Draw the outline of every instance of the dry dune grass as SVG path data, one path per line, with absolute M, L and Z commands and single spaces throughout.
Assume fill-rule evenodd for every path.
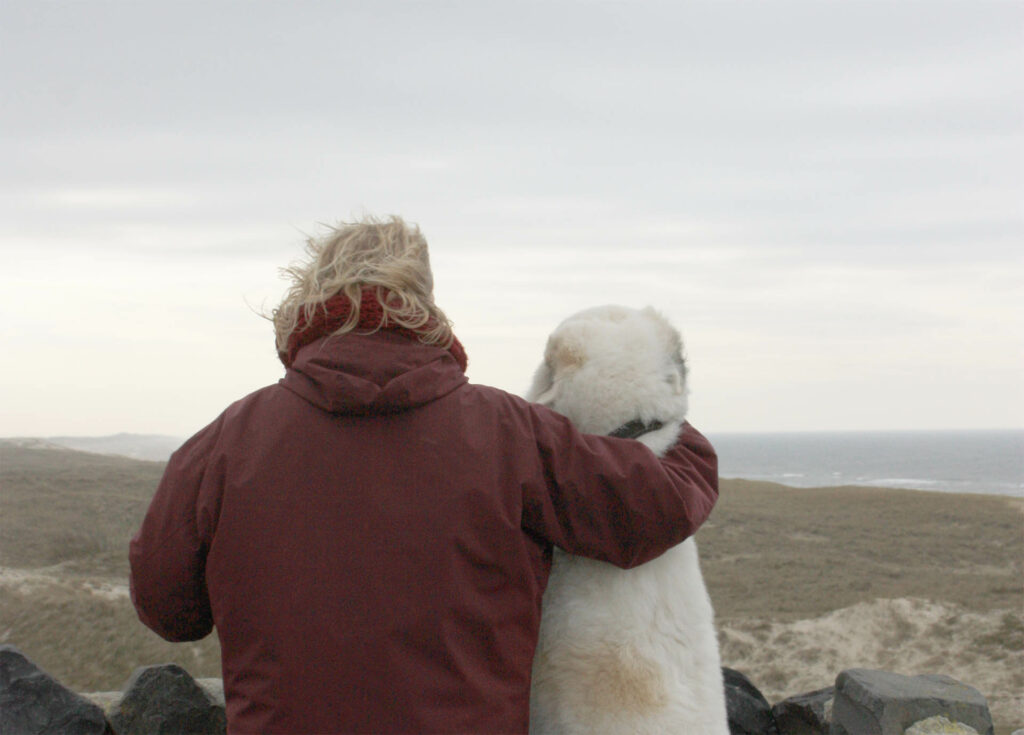
M 999 734 L 1024 726 L 1024 503 L 1018 499 L 981 495 L 958 495 L 872 488 L 800 489 L 740 480 L 726 480 L 713 516 L 698 535 L 705 578 L 716 609 L 724 663 L 748 673 L 771 701 L 831 684 L 839 670 L 852 667 L 880 668 L 906 674 L 943 673 L 973 685 L 988 697 Z
M 170 644 L 158 638 L 139 623 L 127 595 L 127 543 L 143 515 L 163 470 L 163 464 L 63 450 L 27 449 L 0 444 L 0 641 L 14 644 L 39 665 L 67 685 L 79 691 L 118 690 L 136 666 L 173 661 L 184 666 L 196 676 L 219 676 L 219 648 L 214 636 L 198 644 Z
M 858 487 L 805 489 L 741 480 L 724 480 L 718 505 L 698 536 L 704 574 L 720 619 L 768 616 L 779 621 L 814 617 L 870 599 L 914 597 L 953 603 L 971 610 L 1022 609 L 1024 601 L 1021 573 L 1024 560 L 1024 503 L 1019 499 L 988 495 L 965 495 Z
M 725 480 L 717 509 L 698 537 L 704 572 L 717 612 L 725 664 L 745 671 L 771 700 L 828 685 L 842 667 L 867 666 L 907 673 L 946 673 L 977 687 L 989 698 L 1000 735 L 1024 724 L 1024 505 L 1017 499 L 861 488 L 799 489 L 738 480 Z M 127 541 L 139 522 L 162 471 L 162 464 L 70 452 L 0 446 L 0 641 L 12 643 L 64 683 L 80 691 L 118 690 L 136 666 L 173 660 L 197 676 L 219 676 L 219 650 L 214 636 L 196 644 L 166 644 L 137 622 L 125 591 Z
M 128 567 L 124 544 L 141 518 L 163 470 L 163 463 L 147 462 L 67 450 L 27 449 L 0 444 L 0 564 L 9 567 L 44 567 L 63 564 L 65 573 L 80 568 L 84 573 L 127 577 Z
M 168 662 L 179 663 L 196 677 L 220 676 L 220 654 L 215 635 L 195 644 L 171 644 L 160 639 L 139 623 L 127 595 L 109 598 L 93 593 L 79 580 L 63 583 L 13 586 L 5 585 L 0 596 L 0 639 L 15 645 L 38 665 L 69 687 L 78 691 L 110 691 L 120 689 L 136 666 Z

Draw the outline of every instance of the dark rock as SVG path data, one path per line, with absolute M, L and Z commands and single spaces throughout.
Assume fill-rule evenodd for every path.
M 227 730 L 224 707 L 216 701 L 215 697 L 203 688 L 182 668 L 173 664 L 137 668 L 124 686 L 124 697 L 111 711 L 110 720 L 117 735 L 221 735 Z
M 986 700 L 978 691 L 947 676 L 929 675 L 910 677 L 888 672 L 863 669 L 851 669 L 842 672 L 837 679 L 831 731 L 831 735 L 903 735 L 904 731 L 919 721 L 941 716 L 952 722 L 969 726 L 982 735 L 993 735 L 993 725 Z
M 729 729 L 731 735 L 780 735 L 772 714 L 770 705 L 761 693 L 743 673 L 723 666 L 722 672 L 724 681 Z
M 772 712 L 781 735 L 828 735 L 830 727 L 835 690 L 834 686 L 787 698 L 773 706 Z
M 14 735 L 103 735 L 111 731 L 102 710 L 90 701 L 69 690 L 37 667 L 12 645 L 1 645 L 0 650 L 0 733 Z

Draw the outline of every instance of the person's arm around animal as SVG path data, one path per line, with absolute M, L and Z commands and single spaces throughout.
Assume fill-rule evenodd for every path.
M 535 407 L 529 414 L 537 447 L 538 479 L 523 486 L 523 528 L 569 553 L 595 558 L 626 568 L 649 561 L 694 534 L 710 513 L 718 496 L 717 459 L 709 442 L 686 423 L 675 446 L 660 459 L 640 442 L 579 433 L 567 419 L 549 410 Z M 212 616 L 204 578 L 205 560 L 215 522 L 211 499 L 217 499 L 217 468 L 208 461 L 217 437 L 217 421 L 192 438 L 172 457 L 142 525 L 130 546 L 132 599 L 144 624 L 171 641 L 198 640 L 212 632 Z
M 640 442 L 579 433 L 567 419 L 540 406 L 535 412 L 534 432 L 549 481 L 545 487 L 527 487 L 524 498 L 524 527 L 569 553 L 599 559 L 627 569 L 653 559 L 693 535 L 710 514 L 718 497 L 717 457 L 709 441 L 688 423 L 684 423 L 675 445 L 661 459 Z

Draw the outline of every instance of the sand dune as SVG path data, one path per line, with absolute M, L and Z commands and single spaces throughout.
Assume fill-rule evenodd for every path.
M 724 663 L 747 673 L 771 701 L 832 684 L 839 670 L 854 667 L 878 668 L 905 674 L 946 674 L 978 688 L 989 700 L 999 734 L 1024 726 L 1024 504 L 1018 499 L 992 495 L 960 495 L 874 488 L 799 489 L 739 480 L 726 480 L 711 520 L 698 534 L 704 573 L 716 608 Z
M 979 495 L 966 496 L 873 488 L 796 489 L 756 482 L 725 480 L 718 506 L 697 538 L 706 581 L 716 609 L 724 663 L 747 673 L 772 701 L 832 684 L 841 669 L 852 667 L 880 668 L 906 674 L 945 673 L 978 688 L 989 699 L 999 735 L 1024 726 L 1024 505 L 1018 499 Z M 214 635 L 199 643 L 169 644 L 139 624 L 127 595 L 127 544 L 159 479 L 161 465 L 70 451 L 8 446 L 0 450 L 0 642 L 12 643 L 61 681 L 80 691 L 118 690 L 136 666 L 174 661 L 198 677 L 219 676 L 219 648 Z
M 856 667 L 881 669 L 909 675 L 924 673 L 946 674 L 974 686 L 988 697 L 995 721 L 1020 724 L 1024 714 L 1024 632 L 1019 611 L 970 612 L 960 606 L 910 598 L 866 601 L 819 617 L 784 623 L 749 618 L 719 627 L 722 655 L 727 664 L 749 674 L 771 702 L 790 695 L 830 685 L 840 670 Z
M 67 576 L 58 565 L 54 567 L 38 569 L 20 569 L 8 567 L 0 567 L 0 588 L 5 588 L 6 593 L 24 596 L 59 588 L 72 592 L 80 591 L 107 600 L 128 600 L 130 595 L 128 586 L 123 580 L 93 579 Z

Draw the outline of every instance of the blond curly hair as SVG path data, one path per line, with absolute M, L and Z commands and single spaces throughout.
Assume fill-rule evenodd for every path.
M 367 217 L 360 221 L 333 226 L 324 236 L 308 238 L 306 249 L 307 258 L 282 269 L 282 275 L 292 282 L 281 303 L 272 313 L 278 352 L 287 351 L 290 337 L 300 324 L 310 324 L 317 309 L 326 309 L 325 301 L 343 292 L 352 305 L 347 321 L 331 334 L 339 335 L 354 330 L 359 322 L 362 291 L 375 286 L 387 323 L 419 332 L 421 341 L 448 348 L 453 340 L 451 323 L 433 301 L 433 281 L 427 242 L 416 225 L 407 225 L 398 215 L 384 218 Z

